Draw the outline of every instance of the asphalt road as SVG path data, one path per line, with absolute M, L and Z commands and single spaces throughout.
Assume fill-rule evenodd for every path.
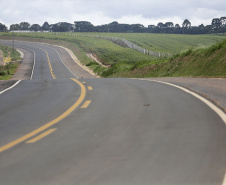
M 23 80 L 13 88 L 0 95 L 0 185 L 58 185 L 62 184 L 69 185 L 150 185 L 225 185 L 226 159 L 226 127 L 224 121 L 207 105 L 195 97 L 177 88 L 158 82 L 134 79 L 116 79 L 76 78 L 90 74 L 74 67 L 71 73 L 62 62 L 57 52 L 46 45 L 16 42 L 16 46 L 30 52 L 31 63 L 35 57 L 34 69 L 31 73 L 31 80 Z M 62 51 L 61 59 L 66 58 L 66 54 Z

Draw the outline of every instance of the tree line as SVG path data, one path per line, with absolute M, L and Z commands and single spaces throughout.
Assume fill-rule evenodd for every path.
M 0 23 L 0 32 L 11 31 L 35 31 L 35 32 L 39 31 L 62 32 L 98 32 L 131 33 L 161 33 L 184 34 L 203 34 L 218 33 L 222 33 L 226 32 L 226 17 L 222 17 L 220 18 L 216 18 L 212 19 L 211 25 L 207 25 L 205 26 L 202 24 L 198 26 L 192 26 L 191 22 L 187 19 L 184 20 L 181 26 L 172 22 L 168 22 L 164 23 L 160 22 L 156 25 L 150 25 L 147 27 L 141 24 L 121 24 L 115 21 L 111 23 L 99 26 L 95 26 L 91 23 L 87 21 L 75 21 L 74 24 L 63 22 L 58 23 L 54 24 L 50 24 L 46 22 L 41 26 L 38 24 L 31 24 L 27 22 L 22 22 L 18 24 L 12 24 L 9 29 L 3 24 Z

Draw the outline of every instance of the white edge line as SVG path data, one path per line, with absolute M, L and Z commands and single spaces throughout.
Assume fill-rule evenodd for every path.
M 57 53 L 62 63 L 64 64 L 64 66 L 70 71 L 71 74 L 73 74 L 76 78 L 80 78 L 70 70 L 68 67 L 63 61 L 58 51 L 55 49 L 51 47 L 48 47 L 49 48 L 55 51 L 55 52 L 57 52 Z M 46 46 L 47 47 L 47 46 Z
M 53 45 L 61 48 L 62 48 L 67 51 L 69 55 L 70 55 L 74 62 L 84 70 L 88 72 L 90 74 L 96 77 L 96 78 L 100 78 L 100 76 L 96 75 L 93 71 L 83 64 L 81 63 L 71 50 L 63 46 L 57 45 Z
M 35 64 L 35 59 L 36 55 L 34 51 L 30 50 L 31 51 L 34 53 L 34 59 L 32 71 L 31 75 L 30 80 L 32 80 L 34 72 L 35 65 L 36 63 Z
M 18 80 L 17 82 L 8 88 L 0 92 L 0 95 L 9 90 L 13 88 L 21 82 L 21 80 Z
M 147 80 L 145 81 L 150 81 L 166 84 L 180 89 L 192 95 L 197 98 L 203 102 L 208 106 L 214 111 L 218 114 L 218 116 L 222 119 L 225 124 L 226 124 L 226 114 L 219 108 L 209 101 L 203 97 L 187 89 L 177 85 L 161 81 L 153 80 Z M 226 185 L 226 175 L 225 178 L 225 183 L 222 185 Z M 139 79 L 142 80 L 144 79 Z

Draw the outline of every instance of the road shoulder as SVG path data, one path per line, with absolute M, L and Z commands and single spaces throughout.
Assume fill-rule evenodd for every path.
M 162 81 L 175 84 L 186 88 L 204 97 L 212 102 L 222 109 L 225 113 L 226 111 L 226 79 L 210 78 L 197 78 L 177 77 L 163 77 L 161 78 L 145 78 L 151 80 L 149 79 L 160 81 Z

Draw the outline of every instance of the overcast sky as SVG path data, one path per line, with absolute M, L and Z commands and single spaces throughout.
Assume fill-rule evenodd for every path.
M 156 25 L 160 22 L 164 23 L 169 21 L 175 24 L 182 24 L 184 19 L 188 19 L 192 24 L 192 26 L 197 26 L 203 23 L 205 25 L 211 24 L 212 18 L 219 18 L 226 15 L 226 0 L 110 0 L 112 1 L 106 0 L 0 0 L 0 23 L 2 23 L 9 27 L 12 24 L 23 22 L 28 22 L 31 24 L 38 24 L 42 25 L 46 21 L 50 24 L 61 22 L 65 22 L 74 23 L 74 21 L 88 21 L 95 25 L 107 24 L 117 20 L 120 23 L 135 24 L 140 23 L 146 26 L 153 24 Z

